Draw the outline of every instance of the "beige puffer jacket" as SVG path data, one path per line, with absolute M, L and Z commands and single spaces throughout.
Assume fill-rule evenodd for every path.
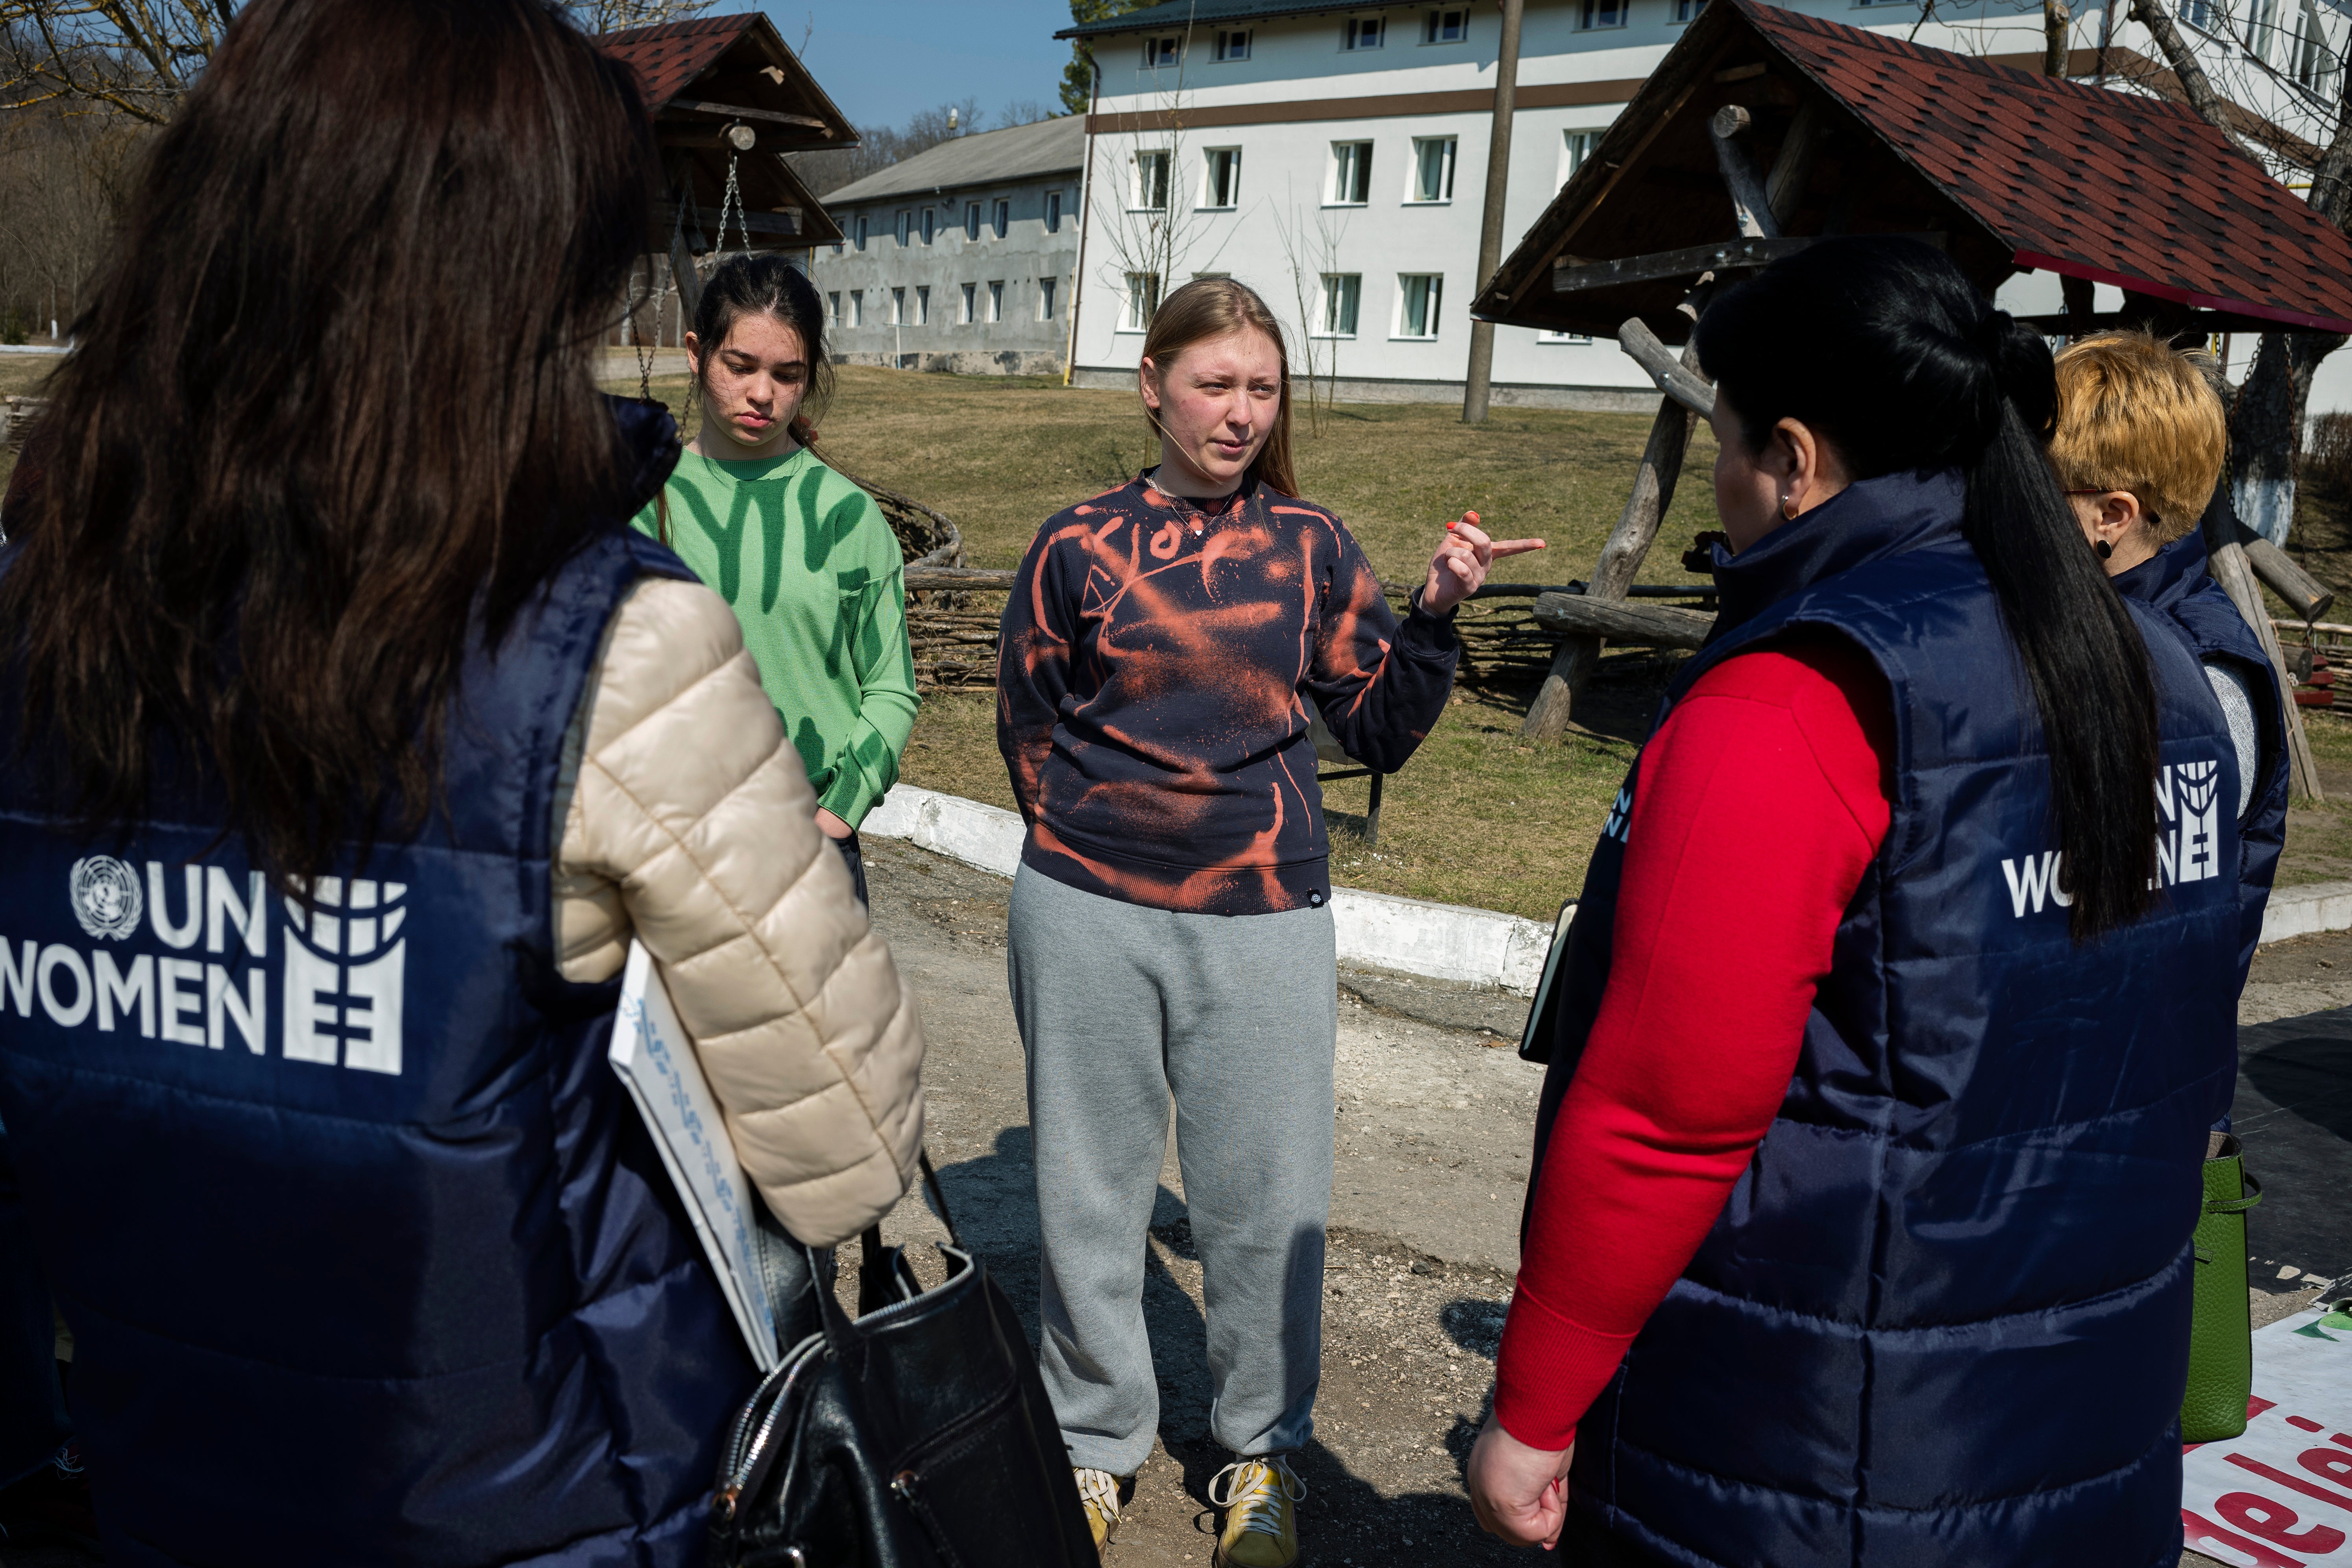
M 922 1134 L 922 1036 L 915 1002 L 855 896 L 845 863 L 814 826 L 815 799 L 724 600 L 698 583 L 649 578 L 635 587 L 613 617 L 594 675 L 567 736 L 556 800 L 555 938 L 565 978 L 593 984 L 620 972 L 633 933 L 658 961 L 682 1023 L 691 1036 L 742 1164 L 777 1217 L 803 1243 L 842 1242 L 883 1215 L 910 1186 Z

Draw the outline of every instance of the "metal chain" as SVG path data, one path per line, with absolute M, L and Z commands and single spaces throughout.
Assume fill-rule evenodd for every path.
M 737 220 L 744 252 L 751 248 L 747 213 L 740 195 L 738 175 L 740 154 L 730 153 L 727 179 L 714 257 L 723 257 L 729 214 L 732 213 Z
M 641 374 L 641 400 L 653 403 L 650 389 L 650 372 L 655 353 L 659 349 L 670 289 L 666 285 L 654 298 L 654 352 L 649 352 L 641 336 L 637 339 L 635 345 Z M 674 257 L 681 246 L 685 211 L 685 201 L 677 203 L 672 239 L 668 255 Z M 646 286 L 649 294 L 653 291 L 653 258 L 647 258 Z M 690 199 L 691 189 L 689 182 L 686 195 Z

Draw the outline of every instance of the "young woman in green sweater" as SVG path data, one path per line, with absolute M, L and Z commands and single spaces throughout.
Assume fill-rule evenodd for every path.
M 703 417 L 660 498 L 634 520 L 639 530 L 660 538 L 734 608 L 764 688 L 801 756 L 817 796 L 816 822 L 847 859 L 861 900 L 866 895 L 856 826 L 891 786 L 919 706 L 904 608 L 902 554 L 896 536 L 870 495 L 826 466 L 811 448 L 814 416 L 803 407 L 814 390 L 820 406 L 830 386 L 821 299 L 805 276 L 779 256 L 751 254 L 726 261 L 707 282 L 685 345 Z

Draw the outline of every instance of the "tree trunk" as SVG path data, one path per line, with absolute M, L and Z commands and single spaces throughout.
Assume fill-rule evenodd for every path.
M 2068 28 L 2071 22 L 2071 14 L 2063 0 L 2043 0 L 2045 39 L 2044 75 L 2053 79 L 2065 79 L 2068 51 Z

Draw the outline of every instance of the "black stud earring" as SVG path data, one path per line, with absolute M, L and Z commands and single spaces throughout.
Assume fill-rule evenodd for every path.
M 2103 539 L 2095 542 L 2095 548 L 2098 556 L 2103 560 L 2111 559 L 2113 552 L 2113 545 L 2107 541 Z

